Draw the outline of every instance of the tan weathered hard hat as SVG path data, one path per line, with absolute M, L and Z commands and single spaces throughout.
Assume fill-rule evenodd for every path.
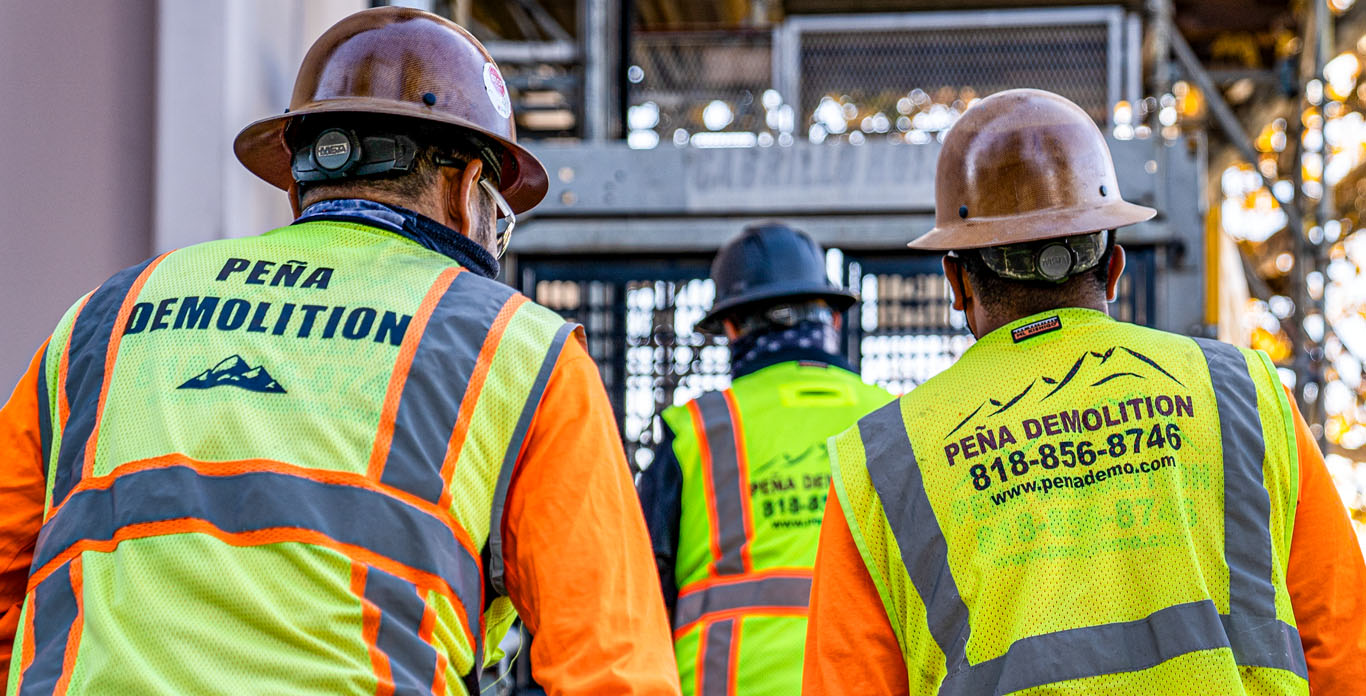
M 909 244 L 910 248 L 943 251 L 1001 246 L 1115 229 L 1151 219 L 1157 211 L 1122 200 L 1107 142 L 1091 117 L 1080 107 L 1061 96 L 1043 90 L 1015 89 L 990 95 L 968 109 L 946 135 L 936 166 L 936 227 Z
M 248 170 L 280 189 L 289 189 L 292 183 L 291 152 L 284 138 L 287 127 L 298 118 L 312 114 L 349 113 L 406 117 L 453 127 L 497 144 L 502 151 L 503 164 L 498 187 L 515 212 L 525 212 L 540 202 L 549 187 L 546 170 L 534 155 L 516 143 L 515 125 L 507 90 L 496 64 L 478 40 L 460 26 L 437 15 L 402 7 L 384 7 L 353 13 L 330 28 L 312 46 L 301 64 L 287 113 L 253 122 L 239 133 L 234 144 L 235 154 Z

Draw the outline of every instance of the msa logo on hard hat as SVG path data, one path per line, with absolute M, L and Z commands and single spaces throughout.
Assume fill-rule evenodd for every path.
M 314 145 L 314 161 L 322 168 L 329 171 L 341 170 L 350 162 L 353 151 L 349 137 L 342 131 L 334 129 L 323 132 Z
M 352 131 L 340 128 L 329 128 L 320 132 L 310 146 L 299 148 L 294 155 L 291 168 L 295 181 L 300 183 L 410 171 L 417 152 L 417 146 L 412 139 L 402 135 L 370 135 L 360 138 Z

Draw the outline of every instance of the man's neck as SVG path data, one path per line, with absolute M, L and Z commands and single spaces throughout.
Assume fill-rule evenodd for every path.
M 1002 327 L 1029 316 L 1048 311 L 1070 309 L 1087 309 L 1097 311 L 1108 315 L 1108 303 L 1101 301 L 1072 304 L 1055 308 L 1041 309 L 1024 313 L 1013 312 L 1008 314 L 985 311 L 977 314 L 976 328 L 976 337 L 981 338 Z
M 364 223 L 402 235 L 429 249 L 448 256 L 466 268 L 488 278 L 494 278 L 499 272 L 499 263 L 487 250 L 457 231 L 415 211 L 398 206 L 368 199 L 332 199 L 314 203 L 305 208 L 296 223 L 318 220 L 338 220 Z

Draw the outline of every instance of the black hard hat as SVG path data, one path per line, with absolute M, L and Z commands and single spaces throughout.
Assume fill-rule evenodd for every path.
M 716 299 L 709 313 L 696 324 L 697 330 L 708 333 L 721 333 L 723 318 L 745 311 L 750 304 L 756 309 L 784 300 L 823 299 L 837 312 L 842 312 L 858 300 L 854 292 L 836 286 L 827 278 L 825 256 L 819 245 L 805 233 L 780 222 L 766 222 L 747 227 L 738 235 L 727 241 L 718 252 L 711 266 L 710 275 L 716 286 Z

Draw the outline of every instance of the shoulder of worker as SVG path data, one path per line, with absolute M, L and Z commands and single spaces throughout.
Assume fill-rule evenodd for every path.
M 565 318 L 553 310 L 532 300 L 522 293 L 497 280 L 466 272 L 463 276 L 461 289 L 455 291 L 488 298 L 501 304 L 502 308 L 490 331 L 490 336 L 497 334 L 499 350 L 511 349 L 514 355 L 542 355 L 548 347 L 551 351 L 546 357 L 546 366 L 558 374 L 564 374 L 574 360 L 581 360 L 596 371 L 596 365 L 587 351 L 587 342 L 582 326 Z
M 697 399 L 668 407 L 660 412 L 660 418 L 665 428 L 675 435 L 687 432 L 691 429 L 691 417 L 688 405 Z
M 789 378 L 806 383 L 825 383 L 839 384 L 853 390 L 856 400 L 870 407 L 883 404 L 893 399 L 894 395 L 881 386 L 866 383 L 859 374 L 844 364 L 836 364 L 815 360 L 798 359 L 776 363 L 751 372 L 735 379 L 732 388 L 741 392 L 751 387 L 765 389 L 767 380 Z
M 420 298 L 421 290 L 460 267 L 456 260 L 397 235 L 359 225 L 342 225 L 318 235 L 304 225 L 291 225 L 252 237 L 212 240 L 174 250 L 118 271 L 73 305 L 53 334 L 60 337 L 80 315 L 107 317 L 119 313 L 130 295 L 136 296 L 149 283 L 162 294 L 175 287 L 192 294 L 222 294 L 212 288 L 247 286 L 295 288 L 305 291 L 334 289 L 350 284 L 352 303 L 369 295 L 392 296 L 395 282 L 410 285 Z M 505 284 L 470 271 L 459 274 L 459 283 L 446 290 L 468 296 L 485 296 L 498 307 L 514 309 L 501 316 L 509 323 L 515 318 L 516 330 L 501 335 L 507 346 L 521 343 L 562 345 L 556 336 L 566 323 L 556 312 L 533 302 Z M 581 331 L 576 332 L 579 343 L 584 340 Z M 357 285 L 347 282 L 353 279 L 363 280 Z

